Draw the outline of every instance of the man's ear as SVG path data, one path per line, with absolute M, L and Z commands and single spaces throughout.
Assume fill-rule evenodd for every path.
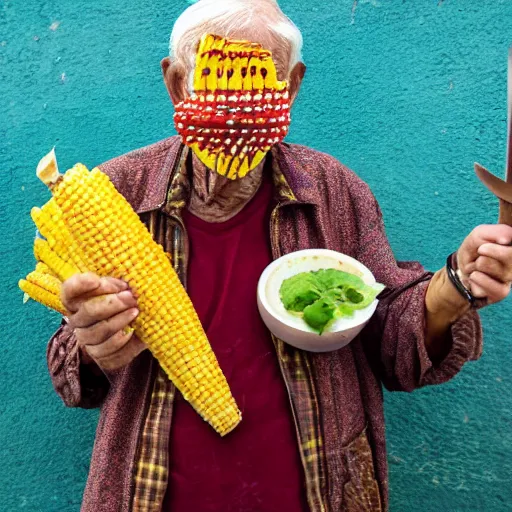
M 188 96 L 187 89 L 187 75 L 184 66 L 176 62 L 172 62 L 170 57 L 165 57 L 161 62 L 161 66 L 164 82 L 170 97 L 174 105 L 178 104 Z
M 299 92 L 301 84 L 306 72 L 306 66 L 302 62 L 298 62 L 291 71 L 289 79 L 290 94 L 291 100 L 291 105 L 294 102 Z

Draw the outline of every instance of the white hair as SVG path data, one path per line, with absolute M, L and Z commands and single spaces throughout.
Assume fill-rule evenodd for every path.
M 184 65 L 190 74 L 195 65 L 195 56 L 200 38 L 208 32 L 225 37 L 239 38 L 252 31 L 263 38 L 263 41 L 252 40 L 264 44 L 265 38 L 278 51 L 273 53 L 277 65 L 281 64 L 282 70 L 287 76 L 297 63 L 302 61 L 302 50 L 303 40 L 301 32 L 293 22 L 283 13 L 275 0 L 200 0 L 185 10 L 175 22 L 170 39 L 170 56 Z M 267 29 L 266 35 L 262 31 L 262 26 Z

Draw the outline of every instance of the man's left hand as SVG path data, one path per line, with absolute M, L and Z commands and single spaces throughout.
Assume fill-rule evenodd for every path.
M 510 292 L 512 279 L 512 227 L 502 224 L 497 225 L 481 225 L 475 228 L 463 242 L 457 253 L 458 267 L 462 274 L 461 279 L 463 283 L 471 292 L 475 298 L 486 298 L 488 304 L 496 303 L 506 298 Z

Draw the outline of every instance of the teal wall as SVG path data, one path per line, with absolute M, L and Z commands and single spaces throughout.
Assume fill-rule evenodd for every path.
M 33 174 L 39 158 L 55 144 L 62 167 L 81 161 L 89 166 L 173 134 L 172 110 L 160 78 L 159 61 L 167 52 L 167 40 L 174 19 L 186 5 L 185 1 L 136 1 L 4 0 L 0 1 L 0 238 L 2 330 L 0 357 L 0 511 L 77 511 L 85 482 L 98 414 L 94 411 L 66 410 L 52 391 L 45 364 L 45 343 L 58 323 L 58 317 L 33 304 L 23 306 L 16 282 L 34 265 L 30 256 L 33 228 L 28 214 L 31 207 L 43 203 L 49 195 Z M 429 269 L 436 270 L 476 224 L 494 222 L 498 205 L 473 176 L 472 165 L 475 159 L 501 174 L 505 155 L 506 109 L 506 52 L 512 37 L 512 0 L 321 0 L 282 0 L 282 5 L 303 31 L 308 72 L 296 110 L 290 139 L 334 154 L 370 184 L 383 209 L 389 236 L 398 258 L 421 260 Z M 510 375 L 510 334 L 512 327 L 510 300 L 483 311 L 486 345 L 484 357 L 447 385 L 410 394 L 386 394 L 392 512 L 476 511 L 503 512 L 512 510 L 512 379 Z

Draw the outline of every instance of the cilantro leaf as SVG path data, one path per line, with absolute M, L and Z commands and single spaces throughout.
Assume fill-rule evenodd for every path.
M 310 273 L 300 273 L 284 281 L 280 289 L 280 296 L 285 308 L 289 311 L 298 312 L 303 312 L 304 308 L 314 303 L 321 295 L 321 290 L 318 288 L 315 276 Z
M 283 281 L 280 290 L 280 296 L 284 306 L 289 311 L 303 314 L 303 319 L 308 325 L 322 334 L 330 323 L 337 318 L 353 316 L 354 312 L 369 306 L 384 287 L 381 283 L 369 286 L 358 276 L 335 269 L 322 269 L 317 271 L 303 272 Z

